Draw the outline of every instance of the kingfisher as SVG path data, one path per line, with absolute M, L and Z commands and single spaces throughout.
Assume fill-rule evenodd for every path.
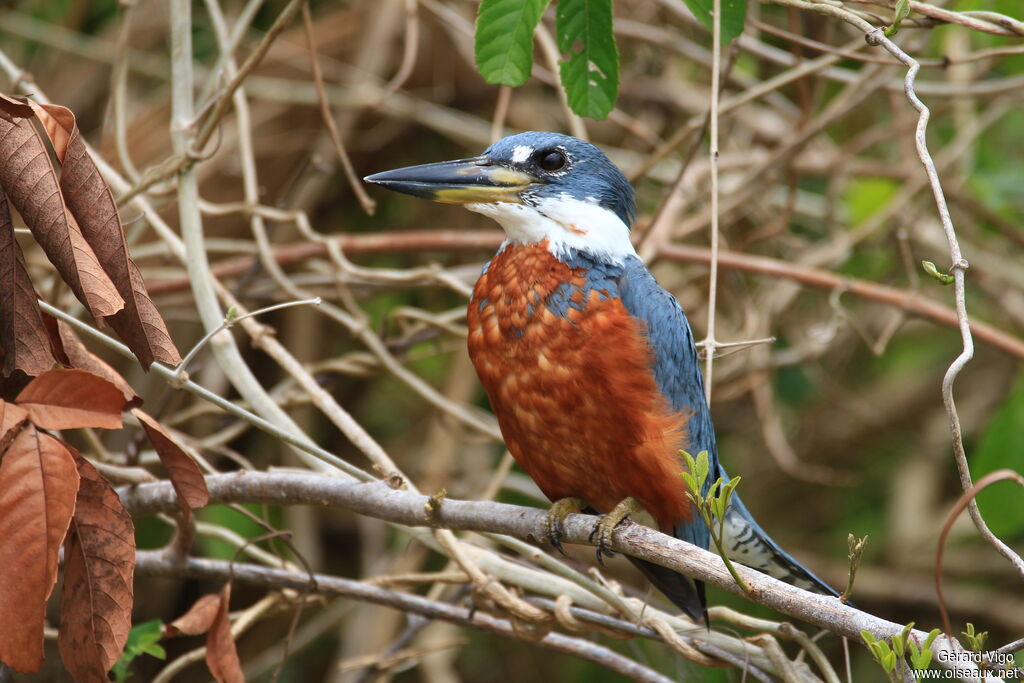
M 394 191 L 445 203 L 453 203 L 496 220 L 507 236 L 476 282 L 468 308 L 468 350 L 512 456 L 554 504 L 547 516 L 547 538 L 560 551 L 564 516 L 577 512 L 604 513 L 595 527 L 598 561 L 606 554 L 613 530 L 626 517 L 650 523 L 663 532 L 707 549 L 711 535 L 687 494 L 681 451 L 709 453 L 708 485 L 717 477 L 729 480 L 719 462 L 714 431 L 691 327 L 678 301 L 660 286 L 637 254 L 629 235 L 637 211 L 633 188 L 619 169 L 595 145 L 561 133 L 531 131 L 505 137 L 476 157 L 407 167 L 367 176 L 366 181 Z M 765 533 L 734 492 L 724 520 L 724 546 L 731 559 L 799 587 L 835 597 L 839 594 L 790 556 Z M 707 622 L 704 584 L 645 560 L 629 558 L 657 588 L 693 620 Z

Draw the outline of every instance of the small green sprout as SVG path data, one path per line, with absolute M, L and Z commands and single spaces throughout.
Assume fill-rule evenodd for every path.
M 131 675 L 130 667 L 134 659 L 140 655 L 147 654 L 161 660 L 166 659 L 166 650 L 157 642 L 161 641 L 163 625 L 160 620 L 150 620 L 134 626 L 129 633 L 124 652 L 112 668 L 112 672 L 117 683 L 124 683 Z
M 968 622 L 966 626 L 966 631 L 962 632 L 967 640 L 970 650 L 974 652 L 982 652 L 984 649 L 984 645 L 988 635 L 988 631 L 976 632 L 974 625 L 972 623 Z
M 925 260 L 921 262 L 924 270 L 928 275 L 945 285 L 953 284 L 955 280 L 954 276 L 948 273 L 942 273 L 933 262 Z
M 886 37 L 892 37 L 898 32 L 902 20 L 908 16 L 910 11 L 909 0 L 898 0 L 894 9 L 894 16 L 892 24 L 885 29 L 884 33 Z
M 940 633 L 940 629 L 933 629 L 927 636 L 921 647 L 910 635 L 915 622 L 911 622 L 904 627 L 900 634 L 894 636 L 887 641 L 876 639 L 870 632 L 865 630 L 861 631 L 862 638 L 867 645 L 873 657 L 885 672 L 888 679 L 891 683 L 897 683 L 904 680 L 901 670 L 900 663 L 914 671 L 928 670 L 932 657 L 930 647 Z M 905 660 L 909 654 L 909 663 Z
M 741 479 L 739 476 L 726 481 L 721 476 L 703 493 L 709 474 L 709 459 L 707 450 L 699 452 L 696 459 L 684 450 L 679 450 L 680 455 L 685 459 L 687 467 L 681 474 L 688 487 L 687 495 L 693 503 L 709 531 L 714 544 L 727 569 L 744 592 L 750 591 L 727 556 L 724 546 L 724 531 L 725 517 L 732 496 Z

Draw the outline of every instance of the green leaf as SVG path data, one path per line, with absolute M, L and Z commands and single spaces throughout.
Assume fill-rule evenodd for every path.
M 881 662 L 882 666 L 885 671 L 890 672 L 895 671 L 897 659 L 897 654 L 893 651 L 889 651 L 885 656 Z
M 486 82 L 514 87 L 522 85 L 530 76 L 533 59 L 533 37 L 535 29 L 550 0 L 482 0 L 478 13 L 475 35 L 475 52 L 477 67 Z
M 163 624 L 160 620 L 152 620 L 135 625 L 130 631 L 124 651 L 111 670 L 117 682 L 122 683 L 130 677 L 131 673 L 129 668 L 133 660 L 141 654 L 148 654 L 161 660 L 166 659 L 166 652 L 163 647 L 157 644 L 161 640 Z
M 612 0 L 559 0 L 556 10 L 556 28 L 558 48 L 566 56 L 560 64 L 561 79 L 566 91 L 570 107 L 576 114 L 598 120 L 604 119 L 614 107 L 618 95 L 619 77 L 619 58 L 612 27 Z
M 727 44 L 742 33 L 744 25 L 746 10 L 746 0 L 721 0 L 720 6 L 722 14 L 720 25 L 722 44 Z M 684 0 L 686 4 L 703 26 L 713 32 L 713 0 Z
M 704 451 L 699 452 L 696 461 L 696 470 L 695 474 L 702 488 L 707 479 L 709 471 L 709 464 L 708 451 L 704 450 Z
M 884 34 L 888 37 L 895 35 L 898 31 L 902 20 L 908 16 L 910 11 L 909 0 L 897 0 L 894 10 L 894 18 L 892 24 L 884 30 Z
M 994 414 L 982 435 L 972 458 L 971 469 L 976 479 L 999 468 L 1007 468 L 1024 473 L 1024 371 L 1018 375 L 1014 386 L 1004 403 Z M 1024 532 L 1024 495 L 1019 488 L 1007 483 L 998 483 L 978 493 L 977 500 L 981 512 L 993 532 L 999 537 L 1020 537 Z

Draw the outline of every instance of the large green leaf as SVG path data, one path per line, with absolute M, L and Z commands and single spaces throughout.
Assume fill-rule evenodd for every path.
M 478 70 L 488 83 L 515 87 L 523 84 L 530 76 L 533 58 L 533 34 L 542 14 L 551 0 L 484 0 L 480 3 L 475 32 L 475 53 Z
M 1021 373 L 1007 399 L 991 419 L 972 457 L 971 468 L 975 480 L 996 469 L 1008 468 L 1024 474 L 1024 373 Z M 992 531 L 1000 536 L 1016 536 L 1024 533 L 1024 491 L 1010 482 L 999 482 L 981 492 L 977 498 L 981 512 Z
M 746 0 L 721 0 L 721 40 L 723 44 L 728 43 L 741 34 L 743 30 L 746 11 Z M 698 19 L 709 31 L 713 30 L 713 0 L 684 0 L 686 4 Z
M 619 59 L 612 28 L 612 0 L 559 0 L 556 12 L 556 26 L 559 50 L 567 56 L 560 64 L 561 78 L 567 93 L 570 106 L 577 114 L 599 120 L 605 118 L 614 106 L 617 98 L 619 81 Z

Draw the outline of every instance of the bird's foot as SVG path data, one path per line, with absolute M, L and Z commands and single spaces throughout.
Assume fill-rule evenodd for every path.
M 643 510 L 642 505 L 634 497 L 627 497 L 618 503 L 611 511 L 600 518 L 590 535 L 590 541 L 597 537 L 596 555 L 598 563 L 604 566 L 603 556 L 614 557 L 615 553 L 610 548 L 613 532 L 619 524 L 632 514 Z
M 561 544 L 561 539 L 564 535 L 564 520 L 568 515 L 581 512 L 586 506 L 585 502 L 577 497 L 568 497 L 556 501 L 548 511 L 545 523 L 546 529 L 546 535 L 551 544 L 561 553 L 565 555 L 565 551 Z

